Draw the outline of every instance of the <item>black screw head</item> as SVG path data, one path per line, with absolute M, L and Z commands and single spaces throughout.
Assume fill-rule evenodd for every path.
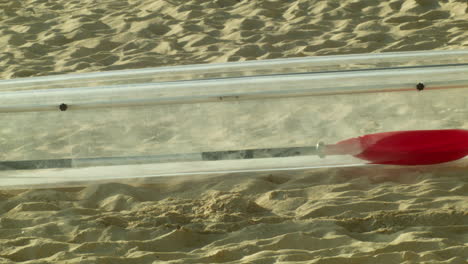
M 422 91 L 425 87 L 425 85 L 424 84 L 420 82 L 420 84 L 419 82 L 416 86 L 416 88 L 418 91 Z
M 59 105 L 59 107 L 60 111 L 66 111 L 68 109 L 68 105 L 63 103 Z

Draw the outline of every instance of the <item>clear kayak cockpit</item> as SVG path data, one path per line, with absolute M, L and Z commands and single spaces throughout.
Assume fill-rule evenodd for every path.
M 364 166 L 368 164 L 417 165 L 435 164 L 464 158 L 465 149 L 457 143 L 467 127 L 468 50 L 462 51 L 435 51 L 331 56 L 168 67 L 26 78 L 0 81 L 0 175 L 2 187 L 41 186 L 54 186 L 85 183 L 91 181 L 187 175 L 284 170 L 345 166 Z M 399 136 L 384 144 L 381 138 L 389 132 L 397 132 Z M 461 132 L 457 138 L 451 134 L 424 134 L 428 131 Z M 415 164 L 399 162 L 399 158 L 416 160 Z M 409 131 L 422 131 L 423 134 L 404 134 Z M 370 144 L 374 149 L 363 149 L 364 144 Z M 387 162 L 390 155 L 395 162 Z

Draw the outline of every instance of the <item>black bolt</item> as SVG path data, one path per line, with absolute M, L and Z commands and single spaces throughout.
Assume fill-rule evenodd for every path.
M 59 107 L 60 111 L 66 111 L 68 109 L 68 105 L 63 103 L 59 105 Z
M 425 85 L 424 84 L 420 82 L 420 83 L 417 84 L 416 87 L 418 91 L 422 91 L 425 87 Z

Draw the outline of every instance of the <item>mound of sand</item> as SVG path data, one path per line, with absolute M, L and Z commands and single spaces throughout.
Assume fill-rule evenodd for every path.
M 0 263 L 220 263 L 404 263 L 466 263 L 468 259 L 468 177 L 463 168 L 454 171 L 429 169 L 412 173 L 395 170 L 386 175 L 378 175 L 373 171 L 349 169 L 295 173 L 267 174 L 257 177 L 246 175 L 209 178 L 187 178 L 136 186 L 120 183 L 96 184 L 80 188 L 0 191 Z M 239 0 L 150 0 L 63 1 L 26 0 L 0 2 L 0 66 L 2 79 L 73 72 L 85 72 L 173 65 L 351 53 L 467 48 L 468 44 L 468 6 L 466 0 L 394 0 L 390 1 L 352 0 L 243 1 Z

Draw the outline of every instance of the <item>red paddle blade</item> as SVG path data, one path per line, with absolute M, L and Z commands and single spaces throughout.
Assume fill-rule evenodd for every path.
M 425 165 L 436 164 L 456 160 L 465 157 L 468 153 L 468 131 L 459 129 L 449 129 L 447 130 L 426 130 L 400 131 L 371 134 L 366 135 L 341 141 L 333 145 L 327 145 L 324 150 L 325 154 L 336 155 L 340 155 L 344 154 L 351 155 L 361 159 L 366 160 L 374 164 L 411 165 Z

